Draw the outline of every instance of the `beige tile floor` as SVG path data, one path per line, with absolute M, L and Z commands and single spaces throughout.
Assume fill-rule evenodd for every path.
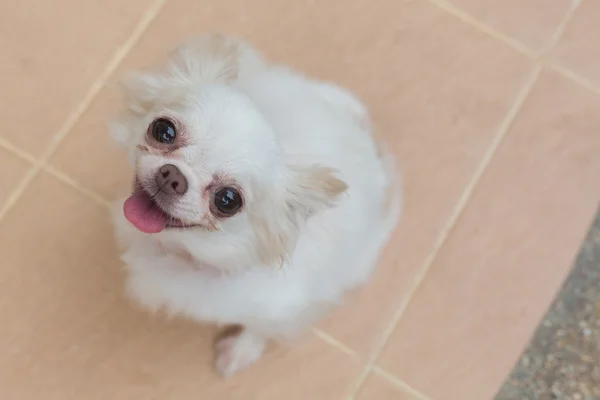
M 0 398 L 4 400 L 238 399 L 475 400 L 491 399 L 526 343 L 570 267 L 600 199 L 600 57 L 598 51 L 600 2 L 596 0 L 320 0 L 287 1 L 107 0 L 0 0 L 4 12 L 0 13 L 0 116 L 5 123 L 0 132 L 0 299 Z M 121 268 L 113 247 L 107 209 L 108 201 L 130 185 L 124 159 L 108 138 L 105 127 L 118 106 L 115 84 L 127 69 L 148 64 L 189 34 L 213 30 L 245 36 L 275 60 L 288 63 L 317 77 L 334 80 L 358 92 L 370 106 L 380 131 L 397 153 L 406 179 L 406 213 L 371 284 L 351 297 L 346 305 L 292 347 L 274 347 L 259 365 L 226 382 L 216 377 L 211 367 L 211 328 L 145 315 L 121 298 Z

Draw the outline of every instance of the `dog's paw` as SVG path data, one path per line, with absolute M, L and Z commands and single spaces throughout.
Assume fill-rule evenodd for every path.
M 226 378 L 230 377 L 240 370 L 244 369 L 255 363 L 263 354 L 266 344 L 266 340 L 253 334 L 246 330 L 242 330 L 241 332 L 229 334 L 222 337 L 217 341 L 216 348 L 216 369 L 222 376 Z

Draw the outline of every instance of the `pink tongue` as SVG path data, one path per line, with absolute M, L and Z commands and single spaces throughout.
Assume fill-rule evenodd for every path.
M 166 214 L 159 209 L 157 205 L 153 202 L 148 194 L 143 190 L 137 190 L 132 196 L 125 201 L 123 208 L 124 214 L 128 221 L 133 224 L 136 228 L 145 233 L 157 233 L 162 231 L 166 226 L 168 218 Z

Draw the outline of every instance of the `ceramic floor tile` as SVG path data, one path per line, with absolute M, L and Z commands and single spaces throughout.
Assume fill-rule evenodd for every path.
M 355 397 L 356 400 L 417 400 L 419 399 L 407 393 L 385 378 L 375 373 L 371 373 Z
M 463 214 L 391 338 L 379 362 L 382 367 L 434 398 L 452 400 L 491 398 L 520 354 L 570 268 L 600 199 L 600 157 L 600 135 L 596 134 L 600 121 L 600 98 L 557 75 L 544 73 L 536 85 L 511 131 L 501 145 Z
M 575 0 L 449 0 L 449 1 L 487 25 L 524 44 L 530 49 L 537 52 L 546 48 L 551 42 L 553 36 Z
M 212 371 L 212 342 L 214 330 L 189 323 L 148 316 L 124 300 L 121 293 L 122 281 L 121 268 L 113 247 L 107 211 L 48 175 L 42 175 L 34 181 L 21 200 L 0 223 L 0 240 L 3 258 L 0 268 L 1 313 L 3 317 L 0 333 L 3 349 L 0 353 L 0 399 L 123 399 L 244 399 L 341 399 L 347 394 L 363 368 L 357 361 L 309 334 L 293 347 L 278 346 L 270 350 L 261 364 L 227 381 L 219 379 Z
M 592 81 L 600 88 L 600 58 L 598 55 L 598 47 L 596 38 L 600 35 L 600 27 L 598 24 L 598 19 L 600 15 L 600 2 L 593 0 L 584 0 L 570 22 L 567 26 L 562 38 L 554 50 L 552 57 L 565 67 L 573 71 L 582 77 Z
M 100 2 L 91 0 L 78 1 L 74 0 L 40 1 L 30 0 L 5 2 L 0 18 L 0 85 L 4 94 L 0 97 L 0 118 L 10 122 L 11 129 L 3 129 L 0 135 L 29 153 L 39 154 L 84 97 L 88 89 L 98 77 L 117 48 L 128 39 L 147 7 L 151 4 L 152 0 L 133 0 L 129 1 L 109 0 Z
M 8 197 L 24 176 L 30 167 L 30 164 L 13 154 L 1 148 L 0 149 L 0 210 Z

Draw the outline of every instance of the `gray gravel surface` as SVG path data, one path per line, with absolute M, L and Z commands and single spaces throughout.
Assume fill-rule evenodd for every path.
M 573 269 L 533 338 L 529 346 L 497 395 L 496 400 L 600 400 L 600 214 L 599 212 L 581 250 Z

